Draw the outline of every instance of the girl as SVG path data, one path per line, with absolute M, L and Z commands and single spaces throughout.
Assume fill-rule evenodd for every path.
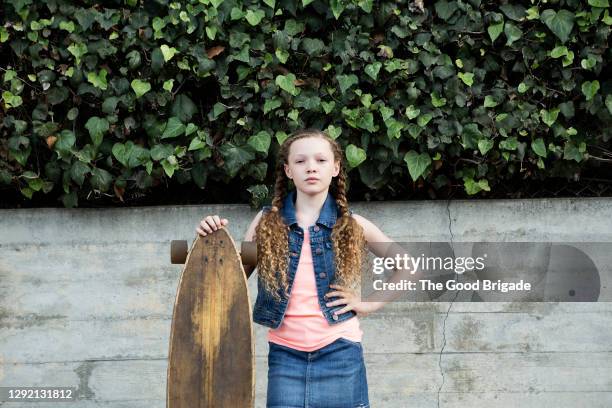
M 389 238 L 367 219 L 351 212 L 346 199 L 346 176 L 344 171 L 342 150 L 336 141 L 320 130 L 304 129 L 294 133 L 281 145 L 277 164 L 275 190 L 271 206 L 265 206 L 254 218 L 245 235 L 245 241 L 256 241 L 258 253 L 258 292 L 252 317 L 255 322 L 268 327 L 268 375 L 267 408 L 315 407 L 320 408 L 369 408 L 368 386 L 361 342 L 362 334 L 358 318 L 381 308 L 386 302 L 362 301 L 355 287 L 359 280 L 366 243 L 389 242 Z M 227 225 L 228 220 L 215 215 L 205 217 L 195 230 L 203 236 Z M 245 266 L 248 277 L 254 268 Z

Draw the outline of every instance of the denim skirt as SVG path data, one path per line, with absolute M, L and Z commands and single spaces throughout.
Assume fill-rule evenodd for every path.
M 317 350 L 309 352 L 294 349 L 274 343 L 269 342 L 268 367 L 267 408 L 369 408 L 368 387 L 362 347 L 362 343 L 340 338 Z

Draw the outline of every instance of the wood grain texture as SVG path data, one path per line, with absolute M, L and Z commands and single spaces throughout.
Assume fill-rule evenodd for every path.
M 181 278 L 175 302 L 170 340 L 167 388 L 167 408 L 173 408 L 252 407 L 254 403 L 254 351 L 250 304 L 245 274 L 233 240 L 224 228 L 204 237 L 198 236 L 191 246 Z

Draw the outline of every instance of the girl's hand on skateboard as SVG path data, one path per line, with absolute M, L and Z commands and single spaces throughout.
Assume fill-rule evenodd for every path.
M 224 218 L 221 218 L 217 215 L 211 215 L 213 216 L 208 216 L 201 220 L 199 225 L 196 228 L 196 232 L 202 236 L 205 236 L 223 227 L 227 226 L 228 220 Z

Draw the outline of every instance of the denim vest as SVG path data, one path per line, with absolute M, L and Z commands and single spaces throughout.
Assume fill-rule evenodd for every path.
M 336 324 L 354 317 L 356 314 L 353 310 L 334 316 L 333 312 L 346 306 L 345 304 L 329 307 L 325 304 L 340 297 L 330 297 L 325 300 L 324 295 L 332 290 L 329 286 L 335 275 L 335 263 L 331 233 L 338 215 L 337 205 L 332 195 L 329 193 L 321 209 L 319 217 L 315 225 L 309 227 L 310 243 L 319 304 L 323 315 L 329 324 Z M 288 234 L 288 247 L 289 251 L 288 268 L 288 292 L 290 296 L 301 252 L 304 234 L 303 229 L 297 225 L 295 210 L 295 202 L 296 194 L 294 190 L 285 197 L 281 213 L 283 220 L 290 228 Z M 262 280 L 258 273 L 258 292 L 253 311 L 253 322 L 272 328 L 278 328 L 283 320 L 288 304 L 288 298 L 279 289 L 280 301 L 275 300 L 262 284 Z M 266 212 L 270 210 L 271 206 L 264 206 L 262 211 Z

